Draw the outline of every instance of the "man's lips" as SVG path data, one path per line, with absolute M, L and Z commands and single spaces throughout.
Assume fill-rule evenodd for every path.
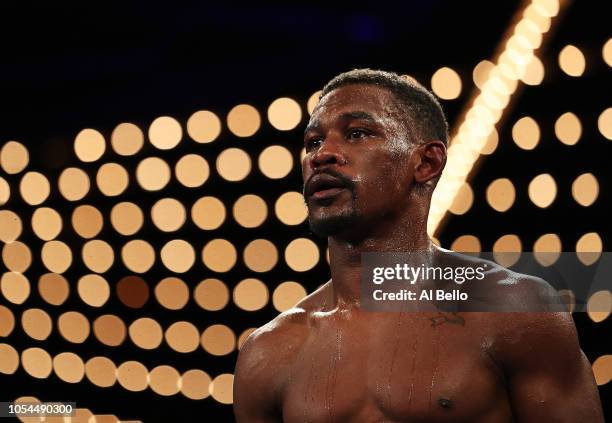
M 340 179 L 330 175 L 322 173 L 314 175 L 308 183 L 306 187 L 306 196 L 315 198 L 316 199 L 320 199 L 329 198 L 336 195 L 343 190 L 347 188 L 346 184 Z

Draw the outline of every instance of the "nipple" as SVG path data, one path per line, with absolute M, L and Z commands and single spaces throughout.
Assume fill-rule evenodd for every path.
M 446 409 L 448 409 L 452 407 L 452 400 L 445 398 L 439 398 L 438 400 L 438 404 L 441 408 Z

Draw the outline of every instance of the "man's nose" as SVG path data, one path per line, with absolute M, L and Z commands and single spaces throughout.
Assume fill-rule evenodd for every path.
M 326 140 L 318 150 L 312 155 L 311 162 L 313 168 L 317 168 L 321 166 L 332 165 L 343 165 L 347 163 L 344 153 L 339 149 L 337 144 L 332 140 Z

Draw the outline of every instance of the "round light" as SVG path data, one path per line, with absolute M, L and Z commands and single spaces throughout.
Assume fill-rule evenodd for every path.
M 483 60 L 477 64 L 474 68 L 472 74 L 473 80 L 475 84 L 478 88 L 482 90 L 484 84 L 488 79 L 489 75 L 495 66 L 494 63 L 487 60 Z
M 199 283 L 194 292 L 194 298 L 197 304 L 202 308 L 209 311 L 217 311 L 222 309 L 229 303 L 229 291 L 226 285 L 221 281 L 217 279 L 206 279 Z
M 593 204 L 597 199 L 599 192 L 599 185 L 595 176 L 590 173 L 584 173 L 576 178 L 572 184 L 572 195 L 576 202 L 582 206 L 587 207 Z
M 14 141 L 8 141 L 0 150 L 0 165 L 5 172 L 9 174 L 17 174 L 26 168 L 29 162 L 29 153 L 25 146 L 18 142 Z
M 279 197 L 275 203 L 275 213 L 278 219 L 283 223 L 287 225 L 297 225 L 302 223 L 306 219 L 308 212 L 303 195 L 301 193 L 293 191 L 294 192 L 286 192 Z
M 185 223 L 186 217 L 186 211 L 182 203 L 175 199 L 169 198 L 165 198 L 157 201 L 153 206 L 151 210 L 151 216 L 154 223 L 159 229 L 165 232 L 172 232 L 177 230 Z
M 125 266 L 130 270 L 137 273 L 143 273 L 149 270 L 153 265 L 155 261 L 155 251 L 149 243 L 143 240 L 130 240 L 122 247 L 121 254 Z
M 92 240 L 85 243 L 82 249 L 82 259 L 85 265 L 91 270 L 97 273 L 105 273 L 112 265 L 114 261 L 114 252 L 111 246 L 107 242 L 100 240 Z
M 116 287 L 117 295 L 121 302 L 128 307 L 133 308 L 140 308 L 144 306 L 148 300 L 149 296 L 149 286 L 141 277 L 130 275 L 122 278 L 118 283 Z
M 234 219 L 242 226 L 248 228 L 252 228 L 260 226 L 265 221 L 268 212 L 266 203 L 262 198 L 256 195 L 248 194 L 242 196 L 234 203 L 233 212 Z
M 2 260 L 7 269 L 14 272 L 23 273 L 29 268 L 32 262 L 32 255 L 27 245 L 19 241 L 16 241 L 6 244 L 2 248 Z
M 314 92 L 309 98 L 307 102 L 307 111 L 309 115 L 311 115 L 319 101 L 319 98 L 322 92 L 322 90 L 317 90 L 319 91 Z
M 474 199 L 474 194 L 468 182 L 464 182 L 460 187 L 449 209 L 450 212 L 456 215 L 461 215 L 466 213 L 471 207 Z
M 297 102 L 291 98 L 283 97 L 284 98 L 279 98 L 273 101 L 270 105 L 267 112 L 269 123 L 275 128 L 279 130 L 285 131 L 293 129 L 300 123 L 302 116 L 301 108 Z
M 223 404 L 233 404 L 233 384 L 234 376 L 231 374 L 221 374 L 212 381 L 210 385 L 210 393 L 213 398 L 217 401 Z
M 136 204 L 129 202 L 122 202 L 117 204 L 112 208 L 110 216 L 111 223 L 117 232 L 127 236 L 132 235 L 139 231 L 143 224 L 144 218 L 142 211 Z
M 269 297 L 268 289 L 266 285 L 258 279 L 250 278 L 243 280 L 236 285 L 233 292 L 233 302 L 240 308 L 247 311 L 255 311 L 261 309 L 267 304 Z
M 312 241 L 306 238 L 298 238 L 289 243 L 285 250 L 285 260 L 289 267 L 295 271 L 302 272 L 312 269 L 318 262 L 320 258 L 319 250 L 316 244 Z
M 598 234 L 594 232 L 590 232 L 585 234 L 577 241 L 576 248 L 577 255 L 580 261 L 587 266 L 592 264 L 596 262 L 599 258 L 601 254 L 603 247 L 603 243 L 601 238 Z
M 0 337 L 8 337 L 12 332 L 15 326 L 15 318 L 13 314 L 10 309 L 0 304 Z
M 53 367 L 56 374 L 62 381 L 69 383 L 77 383 L 81 381 L 85 374 L 85 369 L 84 364 L 81 358 L 75 354 L 70 352 L 66 352 L 56 355 L 53 359 Z
M 497 263 L 503 266 L 508 267 L 512 266 L 519 260 L 522 249 L 522 244 L 519 237 L 513 234 L 508 234 L 501 237 L 494 243 L 493 247 L 494 257 Z
M 48 197 L 50 193 L 50 185 L 48 180 L 43 174 L 36 172 L 27 172 L 22 178 L 20 182 L 20 193 L 25 202 L 31 205 L 37 205 L 43 203 Z
M 163 116 L 155 119 L 150 125 L 148 133 L 149 139 L 152 144 L 159 149 L 165 150 L 174 148 L 182 140 L 182 128 L 177 120 L 168 116 Z
M 431 86 L 434 93 L 439 97 L 446 100 L 456 99 L 460 95 L 462 86 L 461 80 L 457 72 L 450 68 L 446 67 L 442 67 L 434 73 L 431 79 Z
M 117 316 L 110 314 L 105 314 L 96 319 L 93 324 L 93 330 L 96 337 L 102 344 L 114 347 L 121 345 L 126 337 L 126 327 L 123 321 Z
M 175 172 L 177 180 L 183 185 L 190 188 L 198 187 L 205 183 L 209 176 L 210 172 L 208 162 L 202 157 L 195 154 L 189 154 L 182 157 L 175 165 Z
M 557 234 L 549 233 L 541 236 L 536 240 L 533 247 L 534 257 L 541 265 L 547 267 L 552 265 L 559 259 L 562 249 L 561 240 Z
M 278 260 L 278 253 L 274 244 L 268 240 L 262 239 L 258 239 L 250 242 L 245 248 L 243 258 L 243 259 L 248 268 L 258 273 L 270 271 L 276 264 Z
M 186 353 L 192 352 L 198 347 L 200 335 L 196 327 L 191 323 L 184 321 L 174 322 L 166 331 L 165 336 L 166 341 L 171 348 L 177 352 Z
M 171 310 L 178 310 L 183 308 L 187 303 L 189 299 L 189 289 L 186 284 L 182 280 L 175 277 L 167 277 L 159 282 L 155 288 L 155 295 L 159 303 L 164 307 Z
M 15 373 L 19 366 L 19 356 L 16 350 L 11 346 L 5 343 L 0 343 L 0 374 L 10 375 Z
M 188 398 L 195 400 L 200 400 L 208 397 L 210 387 L 211 379 L 209 375 L 203 371 L 198 369 L 193 369 L 184 373 L 181 378 L 182 380 L 181 392 Z
M 535 205 L 541 208 L 546 208 L 550 206 L 556 197 L 557 191 L 556 182 L 550 174 L 541 174 L 537 176 L 529 183 L 528 190 L 529 197 Z
M 593 322 L 598 323 L 603 321 L 609 317 L 612 312 L 612 294 L 607 290 L 603 290 L 597 292 L 590 296 L 587 303 L 587 313 Z
M 208 242 L 204 247 L 202 251 L 202 261 L 207 267 L 216 272 L 227 272 L 236 264 L 237 254 L 235 247 L 229 241 L 222 239 L 215 239 Z
M 280 179 L 286 177 L 293 167 L 293 159 L 289 150 L 284 147 L 277 145 L 272 145 L 263 150 L 258 159 L 259 168 L 264 175 L 271 179 Z
M 195 252 L 191 244 L 184 240 L 175 239 L 168 242 L 161 248 L 160 256 L 163 264 L 170 270 L 177 273 L 185 273 L 192 267 L 195 262 Z
M 99 387 L 109 387 L 114 385 L 117 379 L 116 373 L 117 371 L 115 364 L 109 359 L 105 357 L 97 356 L 89 359 L 85 365 L 85 373 L 90 382 Z
M 43 263 L 51 272 L 58 273 L 63 273 L 69 268 L 72 262 L 72 253 L 69 247 L 61 241 L 54 240 L 45 242 L 42 248 L 41 253 Z
M 107 302 L 110 296 L 110 288 L 108 282 L 102 277 L 98 275 L 91 274 L 81 277 L 78 282 L 77 287 L 79 295 L 84 302 L 89 305 L 95 307 L 101 307 Z
M 603 136 L 609 140 L 612 140 L 612 107 L 606 109 L 599 115 L 598 120 L 598 128 L 600 132 Z
M 165 187 L 168 183 L 170 179 L 171 173 L 169 166 L 164 160 L 156 157 L 150 157 L 141 161 L 138 165 L 136 171 L 136 176 L 138 181 L 142 188 L 148 191 L 156 191 Z
M 57 237 L 61 231 L 62 227 L 62 219 L 59 213 L 51 208 L 43 207 L 36 209 L 32 216 L 31 226 L 34 232 L 40 239 L 47 241 L 51 240 Z
M 506 178 L 500 178 L 495 180 L 487 187 L 486 194 L 487 201 L 492 208 L 499 212 L 505 212 L 514 204 L 516 194 L 514 186 L 510 180 Z
M 22 225 L 21 220 L 18 215 L 13 212 L 9 210 L 0 210 L 0 241 L 7 243 L 13 242 L 15 240 L 21 235 L 22 229 Z
M 229 327 L 219 324 L 209 326 L 202 334 L 201 339 L 202 347 L 209 353 L 216 356 L 221 356 L 226 355 L 232 352 L 236 345 L 236 338 L 234 332 Z
M 534 86 L 541 84 L 544 78 L 545 73 L 545 69 L 543 64 L 537 56 L 533 55 L 530 61 L 527 65 L 523 74 L 520 79 L 527 85 Z
M 128 174 L 124 167 L 115 163 L 106 163 L 100 167 L 97 173 L 96 180 L 99 189 L 105 196 L 117 196 L 124 192 L 128 186 L 129 180 Z
M 199 199 L 195 202 L 191 210 L 191 217 L 194 223 L 200 228 L 206 230 L 214 230 L 221 226 L 225 219 L 226 215 L 225 207 L 221 201 L 214 197 L 210 197 L 206 196 Z
M 579 141 L 582 131 L 582 127 L 580 121 L 576 115 L 570 112 L 567 112 L 560 116 L 555 123 L 555 133 L 557 137 L 563 144 L 570 145 L 575 145 Z
M 233 182 L 242 180 L 251 172 L 251 160 L 248 154 L 243 150 L 236 148 L 228 148 L 219 154 L 216 161 L 216 168 L 220 176 L 229 181 Z
M 163 339 L 163 332 L 161 327 L 158 322 L 151 318 L 139 318 L 132 323 L 129 327 L 129 334 L 134 344 L 143 349 L 152 350 L 158 348 Z
M 121 386 L 130 391 L 137 392 L 143 391 L 147 388 L 149 377 L 147 368 L 139 362 L 135 361 L 126 361 L 119 366 L 116 372 L 117 378 Z
M 540 138 L 540 130 L 538 124 L 533 118 L 527 116 L 518 120 L 512 127 L 512 136 L 516 145 L 525 150 L 533 150 L 539 142 Z
M 102 230 L 103 224 L 103 217 L 99 210 L 92 206 L 88 205 L 77 206 L 73 212 L 71 220 L 73 228 L 81 237 L 89 239 L 94 237 Z
M 572 45 L 568 45 L 563 48 L 559 54 L 559 66 L 567 75 L 575 77 L 579 77 L 584 73 L 586 64 L 585 58 L 582 52 L 576 47 Z
M 26 277 L 20 273 L 12 272 L 5 272 L 0 279 L 0 290 L 5 298 L 10 302 L 16 304 L 22 304 L 28 297 L 30 293 L 30 284 Z
M 104 154 L 106 147 L 104 138 L 101 133 L 93 129 L 84 129 L 78 133 L 75 139 L 74 144 L 75 153 L 80 160 L 84 162 L 93 162 L 99 159 Z
M 293 307 L 307 295 L 305 288 L 301 284 L 291 281 L 286 281 L 277 286 L 273 293 L 272 300 L 274 306 L 280 313 Z
M 181 380 L 180 375 L 177 370 L 172 367 L 165 365 L 154 367 L 149 375 L 149 384 L 152 390 L 158 394 L 164 396 L 169 396 L 174 395 L 180 391 L 181 387 Z
M 46 379 L 50 374 L 52 370 L 52 359 L 48 352 L 40 348 L 28 348 L 21 353 L 21 362 L 24 369 L 30 376 L 39 379 Z
M 240 104 L 231 109 L 227 117 L 227 126 L 233 134 L 239 137 L 249 137 L 255 134 L 261 125 L 261 119 L 258 110 L 249 104 Z
M 187 123 L 187 131 L 190 137 L 195 141 L 199 143 L 209 143 L 217 139 L 221 131 L 221 122 L 215 113 L 205 110 L 201 110 L 192 114 Z
M 461 235 L 452 242 L 450 249 L 454 251 L 461 252 L 476 253 L 481 251 L 481 244 L 480 239 L 473 235 Z
M 51 319 L 47 313 L 40 309 L 36 308 L 34 309 L 29 309 L 23 312 L 21 319 L 22 326 L 26 334 L 33 339 L 40 341 L 46 340 L 52 332 L 52 323 Z
M 40 277 L 38 285 L 38 290 L 41 297 L 48 303 L 57 306 L 63 304 L 69 296 L 69 286 L 67 280 L 61 275 L 53 273 L 47 273 Z
M 90 331 L 90 327 L 88 319 L 81 313 L 73 311 L 68 311 L 59 316 L 57 324 L 60 334 L 68 341 L 74 343 L 83 343 L 89 335 Z
M 11 192 L 10 187 L 8 183 L 4 178 L 0 177 L 0 206 L 1 206 L 7 203 L 10 198 L 10 194 Z
M 130 123 L 120 123 L 113 131 L 111 135 L 111 144 L 116 153 L 125 156 L 130 156 L 135 154 L 141 149 L 144 144 L 144 136 L 142 131 L 137 125 Z

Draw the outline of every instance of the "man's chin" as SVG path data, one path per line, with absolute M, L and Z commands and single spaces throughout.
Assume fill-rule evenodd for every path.
M 322 218 L 309 216 L 308 219 L 311 231 L 318 236 L 324 238 L 341 235 L 353 229 L 358 222 L 358 218 L 357 214 L 345 215 L 327 216 Z

